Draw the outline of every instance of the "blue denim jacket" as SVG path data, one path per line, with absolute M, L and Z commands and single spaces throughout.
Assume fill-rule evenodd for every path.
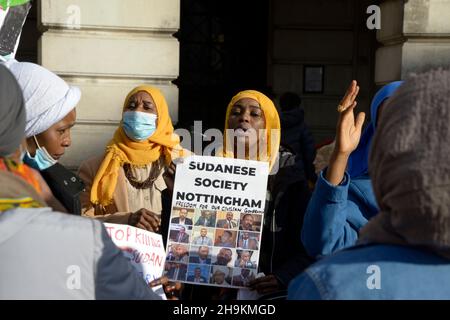
M 325 171 L 322 171 L 319 175 L 315 189 L 306 211 L 301 234 L 301 239 L 305 248 L 310 256 L 315 257 L 327 255 L 344 248 L 349 247 L 355 244 L 358 237 L 359 229 L 365 225 L 370 218 L 377 214 L 378 210 L 370 179 L 368 175 L 364 175 L 354 179 L 350 179 L 349 175 L 345 173 L 344 180 L 340 185 L 336 186 L 331 185 L 324 177 Z
M 387 300 L 400 299 L 408 300 L 413 299 L 450 299 L 450 260 L 445 259 L 431 252 L 411 247 L 391 245 L 372 245 L 368 246 L 357 246 L 337 253 L 320 260 L 311 266 L 303 273 L 290 282 L 288 293 L 288 299 L 295 300 L 347 300 L 360 299 L 364 300 L 375 299 Z

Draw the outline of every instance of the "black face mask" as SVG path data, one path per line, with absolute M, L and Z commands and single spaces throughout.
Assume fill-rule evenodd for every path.
M 49 186 L 53 194 L 62 204 L 70 214 L 81 215 L 81 207 L 80 194 L 85 188 L 84 182 L 76 175 L 60 164 L 56 163 L 50 167 L 40 172 L 43 177 Z

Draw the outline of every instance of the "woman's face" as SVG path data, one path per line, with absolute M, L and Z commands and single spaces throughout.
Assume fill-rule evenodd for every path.
M 228 128 L 233 130 L 237 141 L 236 142 L 240 141 L 245 143 L 246 149 L 258 141 L 251 141 L 249 134 L 250 134 L 249 128 L 256 131 L 258 139 L 261 139 L 260 132 L 261 129 L 265 129 L 266 125 L 264 113 L 259 104 L 256 100 L 249 98 L 244 98 L 237 101 L 232 107 L 229 114 L 228 123 Z
M 71 143 L 71 128 L 75 125 L 76 117 L 76 110 L 74 109 L 61 120 L 55 124 L 45 131 L 37 135 L 36 138 L 38 142 L 41 147 L 45 147 L 48 152 L 55 160 L 59 160 L 64 154 L 66 148 L 70 147 Z M 32 136 L 27 139 L 27 147 L 30 154 L 35 157 L 37 146 Z
M 130 97 L 123 112 L 130 111 L 137 111 L 146 113 L 155 114 L 157 115 L 157 112 L 156 105 L 151 95 L 144 91 L 139 91 Z

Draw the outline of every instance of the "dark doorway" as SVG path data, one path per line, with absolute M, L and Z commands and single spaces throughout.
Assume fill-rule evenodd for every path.
M 38 29 L 37 24 L 37 1 L 31 1 L 31 5 L 32 5 L 22 30 L 21 36 L 19 44 L 16 55 L 16 60 L 23 62 L 27 62 L 38 63 L 38 39 L 40 38 L 41 34 Z
M 270 89 L 266 87 L 267 79 L 267 52 L 269 1 L 265 0 L 228 1 L 218 0 L 181 0 L 181 21 L 180 30 L 176 35 L 180 42 L 180 76 L 175 82 L 179 88 L 179 126 L 190 128 L 194 120 L 203 120 L 203 130 L 210 128 L 223 128 L 223 124 L 226 107 L 232 96 L 240 90 L 249 89 L 255 89 L 270 94 Z

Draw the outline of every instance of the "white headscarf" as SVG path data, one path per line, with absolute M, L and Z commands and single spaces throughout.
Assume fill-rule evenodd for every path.
M 16 78 L 23 92 L 26 110 L 26 124 L 25 133 L 27 138 L 41 133 L 45 131 L 53 125 L 61 120 L 76 107 L 80 99 L 81 95 L 79 88 L 70 86 L 61 78 L 52 72 L 36 64 L 25 62 L 10 61 L 6 64 Z

